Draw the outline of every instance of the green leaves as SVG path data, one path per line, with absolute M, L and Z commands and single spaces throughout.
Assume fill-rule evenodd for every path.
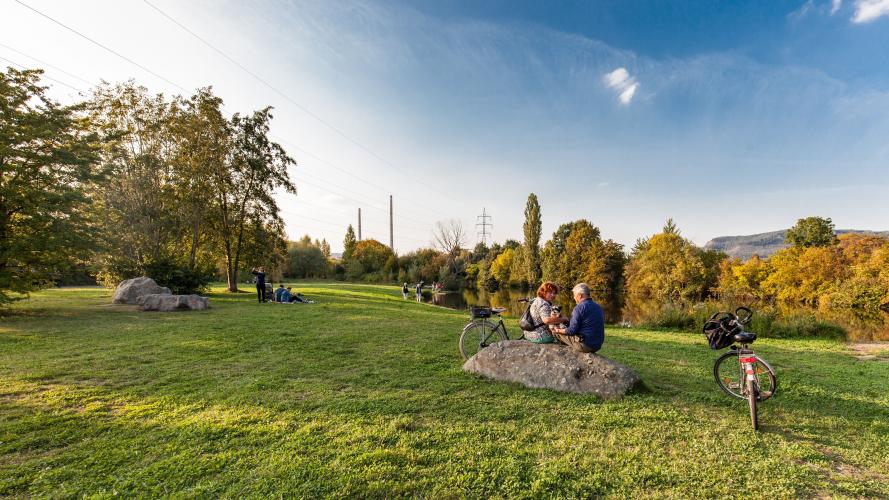
M 96 167 L 100 147 L 97 134 L 91 131 L 91 124 L 82 114 L 83 106 L 64 107 L 48 99 L 39 83 L 41 70 L 20 71 L 10 68 L 4 73 L 0 73 L 0 304 L 10 300 L 9 292 L 26 293 L 50 284 L 58 273 L 88 257 L 95 244 L 93 232 L 94 220 L 90 211 L 93 200 L 90 189 L 103 178 L 104 172 Z

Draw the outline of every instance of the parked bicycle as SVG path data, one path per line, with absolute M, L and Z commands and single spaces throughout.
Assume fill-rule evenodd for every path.
M 774 370 L 764 359 L 756 354 L 750 346 L 757 339 L 757 334 L 745 331 L 744 327 L 749 323 L 753 315 L 753 311 L 745 307 L 739 307 L 734 313 L 726 312 L 718 312 L 713 314 L 704 325 L 703 330 L 708 339 L 710 348 L 716 350 L 730 347 L 730 350 L 718 358 L 714 364 L 713 373 L 719 387 L 728 395 L 748 401 L 751 420 L 754 429 L 759 430 L 758 404 L 774 396 L 777 388 L 777 382 Z
M 464 359 L 468 359 L 481 350 L 490 345 L 497 342 L 510 339 L 501 315 L 507 308 L 495 308 L 484 306 L 472 306 L 470 310 L 471 321 L 465 325 L 459 340 L 459 350 Z M 518 302 L 527 304 L 529 298 L 521 298 Z M 489 320 L 494 316 L 499 320 L 496 324 Z M 523 333 L 518 339 L 525 338 Z

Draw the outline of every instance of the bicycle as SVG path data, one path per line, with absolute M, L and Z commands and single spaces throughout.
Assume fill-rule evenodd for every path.
M 510 338 L 501 315 L 507 308 L 495 308 L 484 306 L 477 307 L 473 305 L 470 309 L 470 322 L 465 325 L 459 340 L 459 350 L 464 359 L 468 359 L 484 348 L 494 343 L 505 340 L 510 340 Z M 499 321 L 495 324 L 488 320 L 495 315 Z M 521 303 L 529 302 L 529 298 L 524 298 L 517 301 Z M 523 334 L 517 339 L 524 339 Z
M 709 341 L 711 349 L 721 349 L 730 346 L 730 350 L 715 360 L 713 374 L 719 387 L 730 396 L 747 400 L 752 424 L 755 430 L 759 430 L 758 404 L 774 396 L 777 388 L 777 381 L 774 370 L 763 358 L 756 354 L 750 346 L 757 339 L 757 334 L 745 331 L 744 326 L 748 324 L 752 318 L 753 312 L 745 307 L 738 307 L 734 313 L 718 312 L 713 314 L 705 324 L 703 330 Z M 737 366 L 732 362 L 735 358 L 737 359 Z M 740 347 L 733 344 L 740 343 Z

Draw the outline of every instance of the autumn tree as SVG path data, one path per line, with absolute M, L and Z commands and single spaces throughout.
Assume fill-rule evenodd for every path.
M 18 71 L 9 67 L 6 73 L 0 72 L 0 305 L 12 299 L 10 293 L 26 293 L 51 284 L 54 276 L 72 265 L 89 257 L 95 248 L 95 226 L 91 214 L 92 197 L 89 187 L 103 178 L 103 172 L 97 168 L 99 144 L 88 120 L 84 117 L 82 105 L 62 106 L 45 96 L 46 87 L 40 85 L 41 70 Z
M 703 251 L 679 235 L 678 227 L 669 219 L 662 232 L 646 240 L 638 242 L 629 260 L 626 270 L 626 287 L 627 293 L 635 296 L 653 298 L 660 300 L 679 299 L 699 299 L 708 294 L 715 283 L 708 282 L 708 276 L 715 276 L 715 272 L 708 272 L 707 265 L 718 266 L 718 258 L 706 263 L 702 257 Z

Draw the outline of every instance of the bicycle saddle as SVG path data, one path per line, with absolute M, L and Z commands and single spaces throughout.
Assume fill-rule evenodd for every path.
M 756 333 L 748 332 L 741 332 L 734 335 L 734 340 L 739 343 L 748 344 L 753 342 L 757 337 Z

